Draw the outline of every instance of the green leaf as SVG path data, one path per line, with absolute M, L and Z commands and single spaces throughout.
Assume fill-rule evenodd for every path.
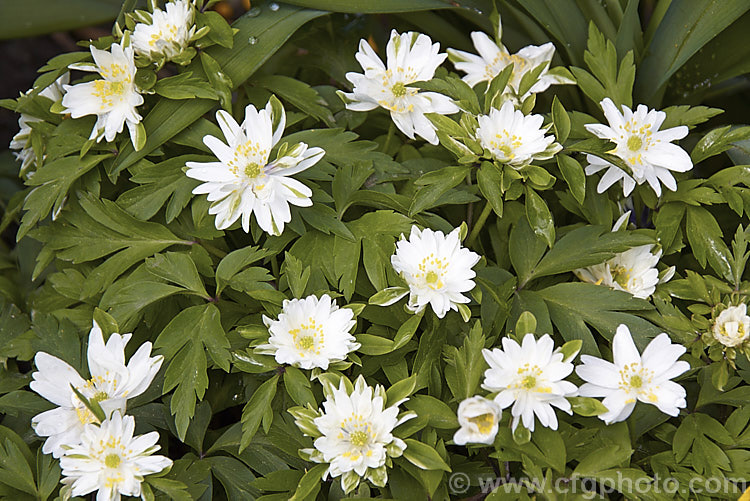
M 750 4 L 743 0 L 680 0 L 682 1 L 668 3 L 669 7 L 661 21 L 657 19 L 651 22 L 658 22 L 658 26 L 647 49 L 647 54 L 640 65 L 636 87 L 636 93 L 640 96 L 642 101 L 650 101 L 674 73 L 694 54 L 713 38 L 737 19 L 750 8 Z
M 420 416 L 427 416 L 429 419 L 429 426 L 440 429 L 454 429 L 459 426 L 456 414 L 447 404 L 436 398 L 426 395 L 414 395 L 404 404 L 407 409 L 414 411 Z
M 35 172 L 33 177 L 29 180 L 29 184 L 34 187 L 25 198 L 23 207 L 25 211 L 17 236 L 17 242 L 52 211 L 53 215 L 59 213 L 73 182 L 95 167 L 103 160 L 112 155 L 100 155 L 88 156 L 81 159 L 76 155 L 59 159 L 44 165 Z
M 503 213 L 503 197 L 501 189 L 502 179 L 501 173 L 497 166 L 490 162 L 482 162 L 480 169 L 477 172 L 477 183 L 481 192 L 484 197 L 491 205 L 493 210 L 498 217 L 502 217 Z
M 189 254 L 182 252 L 168 252 L 163 254 L 157 254 L 152 258 L 146 259 L 145 264 L 146 269 L 154 275 L 167 281 L 175 283 L 193 292 L 197 295 L 206 299 L 210 297 L 206 291 L 195 264 Z
M 34 496 L 38 494 L 31 467 L 27 461 L 18 445 L 11 440 L 6 438 L 0 446 L 0 483 L 8 485 Z
M 306 114 L 326 123 L 327 127 L 333 127 L 335 123 L 333 115 L 326 105 L 326 101 L 322 98 L 318 92 L 306 83 L 284 75 L 265 75 L 261 77 L 253 79 L 253 84 L 264 88 L 284 99 Z
M 79 28 L 103 24 L 116 19 L 122 3 L 121 0 L 70 0 L 63 3 L 53 2 L 46 0 L 32 0 L 23 3 L 11 2 L 3 3 L 0 13 L 0 39 L 8 39 L 21 38 L 61 31 L 69 31 Z
M 561 144 L 566 141 L 570 132 L 571 124 L 570 118 L 567 112 L 557 97 L 556 95 L 553 99 L 552 108 L 552 117 L 557 141 Z M 559 163 L 559 156 L 558 161 Z
M 447 365 L 445 369 L 445 379 L 455 399 L 459 402 L 474 395 L 482 378 L 486 365 L 482 352 L 485 342 L 485 337 L 482 331 L 481 324 L 477 321 L 464 339 L 461 347 L 445 346 L 444 351 L 444 357 Z
M 399 328 L 394 338 L 392 351 L 400 348 L 407 344 L 413 337 L 420 323 L 423 316 L 423 312 L 421 312 L 412 316 L 405 322 Z
M 308 404 L 315 406 L 316 402 L 315 398 L 310 388 L 311 384 L 309 378 L 300 370 L 291 366 L 285 367 L 283 380 L 287 392 L 294 402 L 300 406 L 304 406 Z
M 534 233 L 544 239 L 548 247 L 552 248 L 555 240 L 555 228 L 553 219 L 545 200 L 540 196 L 530 187 L 526 186 L 525 192 L 526 196 L 526 216 Z
M 275 375 L 263 383 L 258 387 L 243 409 L 241 420 L 242 424 L 242 436 L 239 448 L 240 452 L 246 448 L 251 442 L 260 425 L 264 415 L 270 409 L 271 403 L 276 393 L 279 376 Z
M 118 277 L 134 264 L 174 244 L 186 244 L 165 227 L 159 224 L 135 219 L 114 202 L 104 199 L 98 199 L 95 195 L 83 193 L 79 201 L 81 209 L 72 209 L 64 212 L 59 219 L 62 224 L 40 227 L 32 232 L 32 237 L 45 243 L 45 249 L 53 253 L 57 259 L 78 263 L 91 261 L 115 253 L 103 263 L 97 266 L 88 276 L 81 297 L 88 297 L 106 288 Z M 38 265 L 35 274 L 41 272 Z
M 750 126 L 732 128 L 732 126 L 725 126 L 710 131 L 698 142 L 691 153 L 691 159 L 695 165 L 705 159 L 719 154 L 730 149 L 734 146 L 732 143 L 744 140 L 750 138 Z
M 424 470 L 442 470 L 450 473 L 451 469 L 443 459 L 434 448 L 422 442 L 412 439 L 405 439 L 407 446 L 403 454 L 404 458 L 416 466 Z
M 588 417 L 595 416 L 608 412 L 607 407 L 602 404 L 599 400 L 587 397 L 567 397 L 571 405 L 573 412 L 579 415 Z
M 558 154 L 556 158 L 558 166 L 573 196 L 579 204 L 583 204 L 585 199 L 586 191 L 586 176 L 582 167 L 578 161 L 568 155 L 562 154 Z
M 235 275 L 248 266 L 273 254 L 273 252 L 256 246 L 246 247 L 231 252 L 220 261 L 216 269 L 217 297 Z
M 215 11 L 206 11 L 201 13 L 199 17 L 200 23 L 210 28 L 207 37 L 212 41 L 226 48 L 231 49 L 233 46 L 233 31 L 221 14 Z
M 176 387 L 170 406 L 180 440 L 184 439 L 190 419 L 194 415 L 196 399 L 202 400 L 208 385 L 206 351 L 210 355 L 213 361 L 225 371 L 229 370 L 229 344 L 220 321 L 219 309 L 213 304 L 209 303 L 204 305 L 193 306 L 182 311 L 161 331 L 154 344 L 155 348 L 162 353 L 169 362 L 165 375 L 163 391 L 165 393 Z
M 715 219 L 707 210 L 701 207 L 688 206 L 686 227 L 688 240 L 690 242 L 694 257 L 704 268 L 707 262 L 713 269 L 731 283 L 733 279 L 730 262 L 731 257 L 728 247 L 722 239 L 722 231 Z
M 314 499 L 322 486 L 323 478 L 327 471 L 328 465 L 324 464 L 319 464 L 307 470 L 299 482 L 293 496 L 290 498 L 290 501 L 302 501 L 310 499 Z

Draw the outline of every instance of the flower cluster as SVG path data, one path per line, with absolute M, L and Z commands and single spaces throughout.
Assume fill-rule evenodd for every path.
M 511 427 L 515 431 L 519 423 L 533 433 L 536 417 L 542 426 L 557 430 L 558 422 L 553 406 L 572 415 L 572 408 L 568 397 L 605 397 L 602 403 L 608 410 L 597 416 L 607 424 L 623 421 L 630 416 L 637 400 L 653 405 L 666 414 L 676 416 L 686 405 L 684 388 L 671 380 L 690 369 L 688 362 L 677 359 L 687 351 L 683 345 L 671 343 L 667 334 L 662 333 L 650 342 L 641 355 L 636 348 L 628 327 L 621 323 L 612 341 L 613 363 L 588 355 L 581 355 L 582 365 L 576 366 L 575 373 L 586 382 L 579 388 L 564 379 L 574 371 L 571 361 L 579 351 L 566 350 L 566 346 L 555 349 L 553 339 L 547 334 L 537 339 L 530 333 L 525 335 L 521 343 L 507 337 L 502 339 L 503 349 L 482 350 L 489 368 L 485 372 L 482 388 L 494 395 L 492 401 L 478 395 L 462 401 L 458 409 L 459 430 L 454 434 L 454 442 L 460 446 L 469 443 L 492 444 L 498 431 L 502 409 L 511 406 Z
M 151 357 L 151 342 L 142 344 L 126 364 L 124 351 L 132 335 L 112 333 L 106 343 L 101 329 L 94 320 L 88 339 L 87 361 L 90 378 L 85 381 L 75 369 L 61 359 L 41 351 L 35 357 L 36 372 L 32 374 L 31 389 L 57 406 L 32 418 L 32 426 L 37 435 L 46 438 L 41 451 L 60 459 L 64 477 L 63 483 L 69 487 L 71 496 L 81 496 L 99 490 L 98 499 L 120 499 L 120 495 L 140 496 L 144 476 L 162 471 L 171 466 L 172 461 L 166 457 L 151 455 L 161 448 L 156 444 L 160 435 L 156 432 L 134 437 L 134 417 L 125 415 L 127 400 L 140 395 L 148 389 L 162 364 L 163 356 Z

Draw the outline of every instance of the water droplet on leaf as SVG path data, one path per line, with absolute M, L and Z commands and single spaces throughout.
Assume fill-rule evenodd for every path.
M 255 45 L 258 41 L 257 37 L 253 36 L 251 36 L 250 38 L 249 36 L 248 43 L 251 45 Z

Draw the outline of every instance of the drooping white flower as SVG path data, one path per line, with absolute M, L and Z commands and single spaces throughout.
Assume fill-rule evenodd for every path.
M 690 369 L 689 362 L 677 360 L 687 350 L 683 345 L 671 343 L 669 336 L 665 333 L 660 334 L 651 341 L 641 355 L 634 344 L 631 334 L 626 325 L 620 324 L 612 341 L 613 363 L 588 355 L 581 355 L 582 365 L 576 366 L 576 372 L 586 383 L 579 388 L 579 395 L 589 397 L 604 397 L 603 404 L 609 411 L 598 416 L 607 424 L 623 421 L 632 413 L 637 400 L 654 405 L 661 411 L 672 416 L 678 416 L 680 408 L 686 407 L 685 388 L 671 380 Z
M 597 190 L 600 194 L 617 182 L 622 181 L 624 196 L 629 196 L 636 184 L 648 183 L 657 196 L 661 196 L 661 183 L 671 191 L 675 191 L 678 186 L 670 171 L 685 172 L 693 168 L 692 160 L 686 151 L 671 142 L 685 137 L 688 133 L 687 126 L 680 126 L 660 131 L 659 129 L 666 118 L 666 112 L 650 110 L 644 105 L 638 105 L 635 112 L 623 105 L 621 114 L 610 98 L 606 98 L 600 103 L 609 125 L 587 124 L 586 129 L 598 137 L 612 141 L 617 145 L 610 153 L 622 159 L 631 171 L 627 172 L 611 163 L 594 155 L 587 155 L 588 165 L 585 170 L 588 176 L 607 168 L 598 185 Z
M 491 445 L 494 441 L 496 435 L 498 431 L 498 424 L 501 417 L 502 409 L 493 401 L 479 396 L 475 396 L 463 400 L 459 405 L 457 415 L 460 427 L 455 433 L 453 439 L 454 443 L 458 445 L 464 445 L 468 443 L 475 443 Z
M 321 368 L 326 371 L 330 363 L 346 359 L 347 355 L 361 346 L 349 332 L 356 324 L 353 311 L 348 308 L 339 308 L 335 301 L 327 294 L 323 294 L 320 299 L 313 295 L 300 299 L 284 300 L 281 313 L 276 321 L 263 315 L 263 320 L 270 333 L 269 343 L 258 347 L 261 351 L 273 354 L 277 363 L 293 365 L 305 369 Z
M 384 486 L 387 481 L 387 458 L 399 457 L 406 448 L 406 443 L 392 434 L 393 429 L 403 422 L 417 416 L 411 412 L 400 416 L 398 406 L 406 400 L 391 403 L 387 409 L 385 390 L 379 385 L 374 388 L 367 385 L 364 379 L 361 375 L 356 381 L 350 393 L 342 379 L 338 388 L 333 387 L 327 388 L 327 398 L 323 403 L 324 411 L 312 421 L 321 435 L 313 441 L 315 449 L 305 450 L 313 461 L 330 464 L 327 474 L 334 478 L 342 475 L 342 486 L 347 493 L 354 489 L 361 478 L 371 481 L 374 485 Z
M 193 3 L 189 0 L 175 0 L 167 3 L 164 10 L 156 7 L 151 15 L 151 23 L 137 23 L 131 37 L 132 43 L 136 54 L 155 60 L 163 59 L 170 60 L 179 56 L 188 45 L 195 32 L 194 18 L 195 14 Z
M 97 120 L 89 138 L 99 141 L 103 138 L 108 142 L 113 141 L 116 135 L 122 131 L 125 124 L 127 124 L 132 142 L 136 145 L 138 132 L 137 126 L 142 120 L 136 109 L 144 101 L 135 84 L 136 69 L 132 45 L 124 48 L 121 44 L 113 43 L 109 51 L 97 49 L 93 44 L 90 48 L 95 64 L 76 64 L 69 66 L 74 69 L 99 73 L 102 78 L 88 82 L 71 85 L 64 85 L 65 93 L 61 103 L 74 119 L 89 115 L 97 115 Z
M 448 56 L 458 70 L 467 73 L 462 79 L 472 87 L 483 81 L 489 82 L 511 64 L 513 64 L 513 72 L 502 98 L 511 100 L 515 103 L 520 103 L 529 95 L 543 92 L 554 84 L 575 84 L 574 80 L 559 74 L 549 72 L 550 63 L 554 55 L 555 47 L 551 42 L 540 46 L 528 45 L 515 54 L 511 54 L 500 41 L 502 36 L 502 24 L 498 19 L 498 43 L 494 42 L 489 36 L 482 32 L 472 32 L 471 37 L 478 55 L 454 49 L 447 49 Z M 527 92 L 522 95 L 518 95 L 521 81 L 526 74 L 540 65 L 545 65 L 536 81 Z
M 157 431 L 134 437 L 135 419 L 131 416 L 121 416 L 120 411 L 115 411 L 112 416 L 99 425 L 87 424 L 82 434 L 80 444 L 69 449 L 60 461 L 63 477 L 63 483 L 70 486 L 72 496 L 83 496 L 97 490 L 97 501 L 120 501 L 121 495 L 137 497 L 141 495 L 141 484 L 145 476 L 160 472 L 172 465 L 170 458 L 152 454 L 161 448 L 155 443 L 160 439 Z
M 148 388 L 163 362 L 163 356 L 150 357 L 151 343 L 146 341 L 125 365 L 124 349 L 132 335 L 112 333 L 105 345 L 100 327 L 94 322 L 89 335 L 87 358 L 91 379 L 85 381 L 72 366 L 58 358 L 43 352 L 36 353 L 35 360 L 37 371 L 32 374 L 31 389 L 59 407 L 38 414 L 32 420 L 32 426 L 38 436 L 47 437 L 42 451 L 59 459 L 66 447 L 78 444 L 85 424 L 98 423 L 98 419 L 78 397 L 70 386 L 75 387 L 86 399 L 99 404 L 107 417 L 115 410 L 125 411 L 127 399 L 140 395 Z
M 17 160 L 21 162 L 20 174 L 22 175 L 28 170 L 30 166 L 36 164 L 36 156 L 31 146 L 30 141 L 31 128 L 30 123 L 42 121 L 41 119 L 32 115 L 25 113 L 21 113 L 18 121 L 19 131 L 12 139 L 9 148 L 13 150 L 20 150 L 14 153 Z M 54 102 L 59 101 L 62 97 L 64 92 L 63 85 L 68 84 L 70 76 L 69 72 L 66 72 L 50 85 L 38 93 L 39 95 L 47 98 Z M 33 89 L 26 92 L 27 96 Z
M 289 148 L 285 142 L 279 149 L 275 160 L 269 161 L 271 150 L 280 140 L 286 123 L 285 112 L 280 102 L 273 97 L 264 110 L 258 111 L 252 104 L 246 107 L 244 120 L 240 126 L 230 114 L 220 109 L 215 115 L 228 144 L 213 136 L 205 136 L 203 140 L 217 158 L 219 162 L 188 162 L 186 176 L 204 182 L 193 190 L 193 194 L 208 194 L 208 201 L 213 202 L 208 214 L 216 215 L 215 224 L 217 229 L 226 229 L 241 217 L 242 228 L 246 232 L 250 232 L 250 216 L 254 213 L 259 226 L 268 234 L 281 235 L 285 224 L 291 220 L 290 204 L 303 207 L 312 206 L 310 187 L 290 177 L 316 164 L 326 154 L 322 148 L 311 147 L 301 142 Z
M 420 81 L 426 81 L 432 79 L 437 68 L 446 59 L 446 54 L 439 54 L 439 43 L 433 43 L 427 35 L 410 32 L 400 34 L 393 30 L 386 48 L 387 56 L 386 66 L 365 39 L 361 39 L 356 57 L 365 74 L 350 72 L 345 76 L 354 86 L 352 93 L 340 93 L 348 109 L 356 111 L 367 111 L 380 107 L 389 110 L 396 127 L 413 140 L 416 134 L 432 144 L 438 144 L 435 126 L 424 114 L 429 113 L 448 114 L 457 113 L 459 109 L 450 98 L 439 93 L 422 91 L 407 85 Z
M 402 236 L 396 247 L 396 252 L 391 258 L 392 267 L 403 277 L 409 287 L 409 298 L 407 306 L 412 312 L 419 313 L 429 304 L 440 319 L 450 310 L 458 310 L 457 304 L 467 303 L 471 300 L 462 293 L 471 291 L 475 285 L 473 279 L 476 275 L 472 268 L 480 259 L 479 255 L 463 247 L 460 240 L 458 228 L 446 235 L 440 231 L 434 231 L 428 228 L 421 230 L 416 226 L 412 226 L 408 241 Z
M 718 342 L 727 347 L 735 347 L 740 345 L 746 341 L 750 336 L 750 316 L 748 316 L 746 309 L 748 307 L 744 303 L 738 306 L 729 306 L 718 315 L 713 326 L 713 333 L 714 337 Z
M 609 287 L 613 289 L 627 292 L 638 298 L 646 299 L 654 293 L 656 285 L 660 283 L 659 271 L 656 267 L 662 254 L 661 248 L 654 255 L 651 243 L 633 248 L 618 254 L 613 258 L 604 263 L 580 269 L 573 270 L 577 277 L 583 281 Z
M 492 392 L 499 392 L 493 401 L 502 409 L 513 405 L 511 410 L 513 431 L 521 420 L 525 428 L 534 431 L 534 414 L 543 426 L 556 430 L 558 422 L 553 406 L 572 414 L 571 406 L 566 397 L 575 396 L 578 390 L 574 384 L 564 380 L 573 370 L 573 364 L 564 359 L 563 353 L 558 349 L 554 349 L 554 343 L 551 337 L 546 334 L 536 340 L 532 333 L 525 335 L 520 345 L 513 339 L 506 337 L 502 339 L 503 349 L 483 349 L 483 355 L 490 367 L 486 370 L 482 388 Z
M 544 120 L 542 116 L 533 114 L 526 116 L 520 111 L 515 109 L 512 103 L 506 101 L 499 111 L 493 107 L 488 115 L 481 115 L 477 117 L 479 126 L 476 132 L 476 136 L 483 148 L 490 151 L 492 158 L 516 168 L 520 168 L 536 160 L 545 160 L 551 158 L 562 149 L 561 145 L 555 141 L 555 137 L 551 135 L 545 136 L 548 128 L 542 126 Z

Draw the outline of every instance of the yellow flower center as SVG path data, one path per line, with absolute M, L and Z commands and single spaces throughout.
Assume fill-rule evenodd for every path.
M 633 375 L 630 379 L 630 386 L 637 389 L 642 387 L 643 385 L 643 381 L 640 375 Z
M 299 339 L 296 343 L 296 347 L 299 349 L 308 350 L 314 346 L 315 340 L 313 336 L 304 336 Z
M 626 289 L 629 281 L 631 277 L 632 268 L 626 268 L 620 265 L 616 265 L 611 269 L 612 275 L 613 280 L 622 287 Z
M 402 82 L 398 82 L 392 86 L 391 90 L 394 97 L 398 98 L 402 97 L 407 94 L 407 90 L 405 84 Z
M 356 447 L 361 447 L 367 444 L 370 438 L 369 434 L 365 431 L 356 431 L 351 433 L 349 439 L 350 443 Z
M 477 416 L 468 418 L 467 420 L 472 423 L 476 425 L 480 433 L 484 435 L 490 433 L 495 423 L 495 416 L 491 413 L 487 413 Z
M 527 389 L 531 389 L 535 387 L 536 385 L 536 378 L 532 375 L 528 375 L 522 379 L 521 385 L 525 388 Z
M 641 149 L 643 145 L 643 140 L 638 136 L 633 135 L 628 139 L 627 144 L 628 148 L 632 151 L 637 151 Z
M 121 459 L 119 455 L 115 454 L 110 454 L 105 457 L 105 458 L 104 462 L 106 467 L 109 468 L 116 468 L 120 465 L 121 461 Z
M 426 280 L 428 284 L 432 284 L 436 283 L 439 278 L 438 274 L 433 271 L 431 271 L 426 274 Z
M 309 317 L 307 323 L 301 323 L 298 328 L 290 329 L 289 333 L 291 334 L 295 347 L 298 351 L 298 355 L 301 357 L 311 354 L 319 355 L 324 342 L 324 334 L 322 324 L 318 324 L 313 317 Z
M 253 162 L 246 165 L 244 171 L 246 176 L 250 178 L 256 178 L 261 174 L 262 168 L 260 164 Z

